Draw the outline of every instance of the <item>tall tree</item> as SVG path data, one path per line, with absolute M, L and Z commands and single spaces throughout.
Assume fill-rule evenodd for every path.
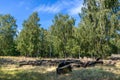
M 12 16 L 8 14 L 6 15 L 1 15 L 0 18 L 0 52 L 1 54 L 0 55 L 14 55 L 15 48 L 15 44 L 14 40 L 16 35 L 16 30 L 17 28 L 16 21 L 13 16 Z
M 40 34 L 40 53 L 41 57 L 49 57 L 49 44 L 48 31 L 42 28 L 41 27 Z
M 112 49 L 111 45 L 110 40 L 113 40 L 114 37 L 116 39 L 115 35 L 117 31 L 118 27 L 117 28 L 118 24 L 118 19 L 119 5 L 119 1 L 117 0 L 84 0 L 84 7 L 82 9 L 82 15 L 81 13 L 82 22 L 80 23 L 81 29 L 80 29 L 82 32 L 81 36 L 83 40 L 84 39 L 85 39 L 83 43 L 81 41 L 83 47 L 83 45 L 87 45 L 87 47 L 85 49 L 85 53 L 88 53 L 92 55 L 95 55 L 103 57 L 110 54 L 111 52 L 111 47 Z
M 23 22 L 23 28 L 19 34 L 17 40 L 17 49 L 23 54 L 21 55 L 30 56 L 34 56 L 38 55 L 40 46 L 40 26 L 39 22 L 40 20 L 38 16 L 38 14 L 39 13 L 36 12 L 32 13 L 28 19 Z
M 71 38 L 72 34 L 73 30 L 72 32 L 75 22 L 76 21 L 72 18 L 71 18 L 67 15 L 57 14 L 59 15 L 56 15 L 53 21 L 53 24 L 51 28 L 52 31 L 51 31 L 54 36 L 56 36 L 56 39 L 58 39 L 59 45 L 60 47 L 59 48 L 62 52 L 65 58 L 67 54 L 68 53 L 66 49 L 66 46 L 69 39 Z

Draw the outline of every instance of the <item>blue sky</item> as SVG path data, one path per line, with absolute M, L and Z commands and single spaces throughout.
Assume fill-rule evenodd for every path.
M 59 13 L 68 14 L 76 19 L 76 26 L 77 26 L 80 20 L 79 16 L 78 15 L 78 14 L 81 10 L 82 5 L 83 1 L 84 0 L 1 0 L 0 3 L 0 14 L 10 14 L 15 17 L 16 21 L 17 19 L 18 30 L 21 30 L 22 29 L 22 25 L 23 21 L 27 19 L 34 11 L 37 11 L 39 14 L 41 27 L 46 28 L 44 29 L 48 29 L 52 23 L 52 19 L 53 20 L 55 15 Z

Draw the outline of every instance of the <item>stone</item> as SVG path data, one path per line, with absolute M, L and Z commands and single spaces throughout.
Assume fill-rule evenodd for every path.
M 59 64 L 58 65 L 57 70 L 56 68 L 56 73 L 59 74 L 63 74 L 67 73 L 72 72 L 72 68 L 70 64 L 72 63 L 64 61 Z

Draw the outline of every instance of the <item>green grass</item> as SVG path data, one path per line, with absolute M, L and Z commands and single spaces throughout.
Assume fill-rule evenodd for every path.
M 8 66 L 1 67 L 0 70 L 0 80 L 120 80 L 120 74 L 114 72 L 117 71 L 115 72 L 120 72 L 120 69 L 117 68 L 117 69 L 113 67 L 107 67 L 107 68 L 103 66 L 99 67 L 93 67 L 85 68 L 81 68 L 73 70 L 74 71 L 68 74 L 61 75 L 57 75 L 55 71 L 55 67 L 43 67 L 33 66 L 35 67 L 31 66 L 26 66 L 20 67 L 13 65 L 6 65 Z
M 5 65 L 1 65 L 0 68 L 0 80 L 120 80 L 120 65 L 114 66 L 97 66 L 93 67 L 81 68 L 76 68 L 76 69 L 74 68 L 72 72 L 68 74 L 61 75 L 57 75 L 55 69 L 56 71 L 56 67 L 52 67 L 46 66 L 48 67 L 38 66 L 27 66 L 19 67 L 18 65 L 14 65 L 6 64 Z

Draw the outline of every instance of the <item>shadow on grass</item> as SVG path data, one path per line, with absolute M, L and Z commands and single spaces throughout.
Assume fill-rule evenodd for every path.
M 42 76 L 44 75 L 38 72 L 28 72 L 24 71 L 26 72 L 20 72 L 12 74 L 9 74 L 4 72 L 0 72 L 0 80 L 44 80 L 45 76 Z
M 38 71 L 34 71 L 34 69 L 31 70 L 33 71 L 24 70 L 26 71 L 15 71 L 15 73 L 8 73 L 1 70 L 0 71 L 0 80 L 120 80 L 120 76 L 109 72 L 105 71 L 101 69 L 87 69 L 73 70 L 74 71 L 68 74 L 61 75 L 57 75 L 55 71 L 45 73 L 39 72 L 39 69 Z
M 120 76 L 110 72 L 102 70 L 102 69 L 95 68 L 93 69 L 84 69 L 77 71 L 77 70 L 73 72 L 73 73 L 72 77 L 73 75 L 75 79 L 76 80 L 120 80 L 119 76 L 120 78 Z M 79 77 L 81 79 L 76 79 Z M 73 80 L 74 80 L 74 79 L 70 79 Z

